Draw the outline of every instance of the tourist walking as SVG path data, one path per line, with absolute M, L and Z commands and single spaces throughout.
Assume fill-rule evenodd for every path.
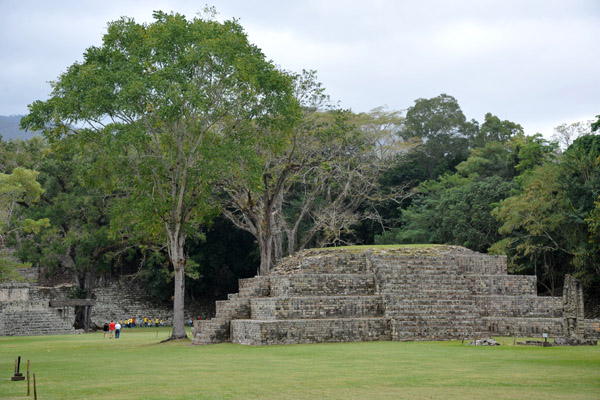
M 112 319 L 109 325 L 110 339 L 112 339 L 114 334 L 115 326 L 114 320 L 113 322 Z
M 115 325 L 115 338 L 119 338 L 120 334 L 120 333 L 122 326 L 118 321 Z
M 105 321 L 103 328 L 103 334 L 104 332 L 103 336 L 105 339 L 107 332 L 108 334 L 109 328 L 109 324 L 106 322 Z

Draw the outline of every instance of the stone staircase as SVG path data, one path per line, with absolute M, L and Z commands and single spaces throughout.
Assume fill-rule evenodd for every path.
M 50 308 L 41 303 L 13 302 L 0 303 L 0 336 L 7 336 L 49 335 L 74 333 L 77 331 L 73 327 L 74 314 L 72 309 L 68 310 L 62 310 Z
M 311 257 L 289 258 L 278 266 L 270 277 L 270 298 L 251 299 L 251 319 L 233 320 L 231 324 L 231 339 L 234 343 L 258 345 L 301 343 L 390 340 L 388 322 L 384 315 L 383 298 L 378 294 L 374 273 L 369 269 L 370 265 L 363 254 L 330 255 Z
M 195 321 L 193 331 L 193 337 L 192 344 L 197 345 L 213 344 L 230 341 L 230 322 L 234 319 L 245 319 L 250 318 L 250 299 L 269 295 L 269 280 L 265 277 L 253 277 L 255 278 L 239 279 L 239 293 L 228 295 L 228 300 L 217 301 L 215 317 L 210 320 Z
M 390 319 L 393 340 L 425 340 L 458 339 L 480 335 L 482 331 L 481 318 L 471 292 L 464 279 L 458 272 L 458 263 L 451 257 L 436 256 L 424 258 L 416 258 L 411 254 L 403 255 L 386 254 L 372 256 L 371 261 L 375 267 L 381 293 L 385 300 L 386 308 L 385 316 Z

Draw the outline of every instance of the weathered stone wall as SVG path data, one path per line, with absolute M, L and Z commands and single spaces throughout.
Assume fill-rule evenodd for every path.
M 0 285 L 0 336 L 15 336 L 61 334 L 74 333 L 78 332 L 73 328 L 75 321 L 75 307 L 50 307 L 50 300 L 66 299 L 73 285 L 63 285 L 52 287 L 37 286 L 29 283 L 8 283 Z M 139 321 L 145 317 L 162 319 L 165 324 L 171 324 L 173 312 L 171 303 L 160 303 L 145 295 L 139 286 L 125 284 L 118 282 L 110 282 L 95 289 L 93 295 L 96 301 L 95 305 L 91 307 L 91 318 L 92 326 L 99 328 L 106 322 L 122 320 L 132 317 Z M 212 306 L 211 302 L 186 304 L 186 317 L 201 318 L 205 319 L 210 318 Z
M 501 316 L 514 317 L 535 317 L 558 318 L 562 318 L 562 298 L 556 297 L 540 297 L 527 295 L 519 296 L 493 295 L 487 296 L 475 295 L 474 300 L 481 315 L 487 317 Z
M 349 295 L 367 295 L 373 292 L 375 285 L 372 274 L 330 274 L 326 273 L 324 274 L 302 274 L 286 276 L 275 276 L 271 277 L 271 297 L 277 297 L 300 296 L 311 295 L 317 293 L 322 296 Z
M 474 295 L 482 295 L 529 296 L 537 296 L 537 291 L 536 285 L 538 279 L 534 276 L 510 275 L 466 275 L 462 278 L 467 281 L 467 284 Z
M 587 338 L 600 339 L 600 319 L 585 319 L 585 337 Z
M 494 317 L 483 317 L 484 324 L 489 332 L 494 335 L 505 336 L 537 337 L 541 337 L 544 332 L 551 336 L 563 336 L 563 331 L 562 318 L 552 318 L 530 317 L 526 318 L 520 317 L 514 317 L 496 316 Z
M 318 296 L 316 297 L 292 297 L 262 298 L 250 299 L 251 319 L 264 320 L 301 319 L 321 319 L 363 317 L 379 316 L 383 316 L 383 299 L 379 296 Z
M 155 319 L 162 319 L 164 323 L 168 325 L 172 324 L 173 314 L 173 304 L 170 302 L 159 302 L 151 297 L 147 296 L 139 286 L 125 282 L 113 281 L 105 285 L 94 289 L 94 297 L 96 300 L 96 304 L 91 310 L 91 320 L 97 327 L 101 327 L 105 322 L 121 320 L 133 318 L 137 321 L 143 320 L 144 317 Z M 190 304 L 186 304 L 186 319 L 190 317 L 206 319 L 211 317 L 210 304 L 197 302 Z
M 235 343 L 252 345 L 261 344 L 286 344 L 332 342 L 374 341 L 391 339 L 387 318 L 353 318 L 349 319 L 325 319 L 303 320 L 263 321 L 258 325 L 251 320 L 231 320 L 231 336 Z
M 0 336 L 13 336 L 42 335 L 75 333 L 73 326 L 75 319 L 75 312 L 73 307 L 52 308 L 48 305 L 52 296 L 63 296 L 69 288 L 64 286 L 56 288 L 37 287 L 26 283 L 6 283 L 0 285 Z
M 0 284 L 0 302 L 10 302 L 29 301 L 29 289 L 30 285 L 26 283 L 10 283 L 6 284 Z

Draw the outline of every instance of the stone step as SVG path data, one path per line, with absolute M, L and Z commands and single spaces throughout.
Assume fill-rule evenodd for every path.
M 472 300 L 471 294 L 463 290 L 434 290 L 430 291 L 422 290 L 421 291 L 417 290 L 412 291 L 404 290 L 389 290 L 386 288 L 382 288 L 380 293 L 386 297 L 394 297 L 401 301 L 411 299 L 421 299 L 425 300 L 429 299 L 433 296 L 449 300 L 462 301 L 460 300 L 468 301 Z
M 235 299 L 220 301 L 215 301 L 216 307 L 216 317 L 228 319 L 235 319 L 248 318 L 250 314 L 250 304 L 248 298 L 243 298 L 239 299 L 237 298 Z
M 473 296 L 477 307 L 481 312 L 482 316 L 534 317 L 543 317 L 548 318 L 561 317 L 563 310 L 563 298 L 553 297 L 521 296 L 511 296 L 491 295 L 489 296 Z
M 379 296 L 305 296 L 301 297 L 290 297 L 268 298 L 250 299 L 252 319 L 269 320 L 296 319 L 321 319 L 375 317 L 383 315 L 383 299 Z
M 375 287 L 374 276 L 371 274 L 300 274 L 288 276 L 271 276 L 271 296 L 275 297 L 302 296 L 312 296 L 319 295 L 323 296 L 346 295 L 371 295 L 375 293 Z
M 563 327 L 563 318 L 546 318 L 532 317 L 528 318 L 516 317 L 483 317 L 482 320 L 486 328 L 493 334 L 510 336 L 514 335 L 540 337 L 543 333 L 547 333 L 551 336 L 561 336 L 564 334 Z
M 474 295 L 497 295 L 520 296 L 537 296 L 537 291 L 536 284 L 537 280 L 536 276 L 514 275 L 495 276 L 491 275 L 465 275 L 465 281 L 471 289 Z
M 235 320 L 231 322 L 231 342 L 250 345 L 263 345 L 332 342 L 370 341 L 383 340 L 390 340 L 390 334 L 388 326 L 388 321 L 384 318 L 356 318 L 354 319 L 325 319 L 279 320 L 275 321 L 259 320 Z
M 366 273 L 370 272 L 365 255 L 348 255 L 346 254 L 342 256 L 338 255 L 324 255 L 316 257 L 309 257 L 301 259 L 289 258 L 280 262 L 273 272 L 274 275 L 316 274 L 362 273 Z

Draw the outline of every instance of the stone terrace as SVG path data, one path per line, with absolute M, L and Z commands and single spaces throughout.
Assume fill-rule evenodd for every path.
M 202 321 L 195 327 L 193 344 L 207 344 L 227 341 L 250 345 L 383 340 L 438 340 L 470 338 L 486 334 L 525 335 L 538 335 L 543 332 L 557 336 L 562 334 L 562 298 L 537 297 L 535 276 L 507 276 L 505 257 L 484 255 L 454 246 L 421 247 L 326 249 L 305 251 L 281 261 L 270 276 L 240 280 L 240 293 L 230 296 L 229 300 L 217 303 L 216 317 L 209 321 Z

